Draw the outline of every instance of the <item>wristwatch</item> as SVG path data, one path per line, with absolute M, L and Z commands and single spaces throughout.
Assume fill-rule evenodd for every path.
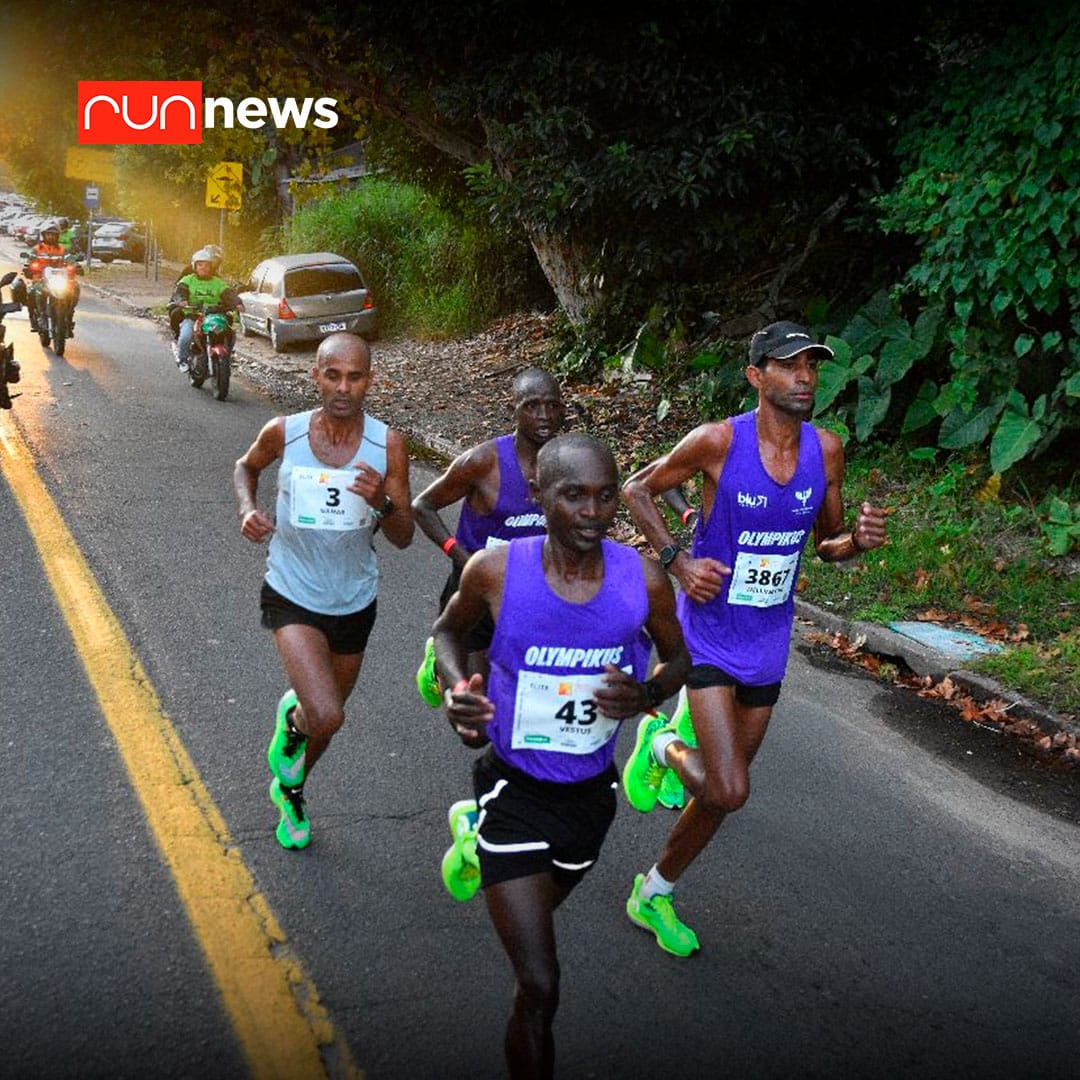
M 677 544 L 671 544 L 661 548 L 659 552 L 659 560 L 662 567 L 666 570 L 671 566 L 678 554 L 683 549 Z
M 380 508 L 372 508 L 371 512 L 378 522 L 382 520 L 393 512 L 394 506 L 389 496 L 385 494 L 383 503 Z

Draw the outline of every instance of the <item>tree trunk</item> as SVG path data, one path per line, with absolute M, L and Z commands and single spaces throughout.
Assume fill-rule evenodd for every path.
M 593 272 L 591 265 L 596 253 L 585 249 L 570 238 L 553 234 L 539 228 L 526 226 L 526 231 L 540 266 L 565 314 L 573 325 L 578 326 L 585 322 L 589 314 L 599 307 L 603 298 L 601 283 Z

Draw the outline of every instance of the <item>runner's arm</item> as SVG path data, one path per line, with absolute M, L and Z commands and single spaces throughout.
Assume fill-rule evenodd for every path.
M 264 469 L 280 458 L 284 450 L 284 438 L 285 422 L 283 417 L 278 417 L 265 424 L 248 450 L 234 463 L 233 484 L 238 503 L 242 535 L 256 543 L 266 540 L 274 531 L 273 521 L 257 508 L 257 491 L 259 476 Z
M 469 676 L 467 635 L 476 622 L 486 613 L 497 619 L 505 572 L 507 548 L 502 547 L 478 551 L 466 565 L 458 588 L 434 624 L 433 635 L 437 669 L 441 685 L 447 688 L 444 698 L 448 722 L 466 745 L 481 746 L 487 739 L 483 726 L 494 717 L 494 705 L 484 693 L 484 677 L 478 673 Z
M 829 562 L 848 560 L 863 552 L 882 546 L 886 541 L 886 511 L 866 502 L 861 503 L 853 528 L 846 527 L 842 491 L 845 468 L 844 450 L 839 438 L 832 432 L 819 430 L 826 474 L 826 495 L 815 522 L 814 529 L 815 551 L 822 560 Z
M 441 509 L 474 495 L 489 475 L 494 457 L 494 446 L 489 442 L 470 449 L 454 460 L 446 471 L 413 500 L 413 511 L 417 525 L 432 542 L 445 551 L 449 545 L 448 554 L 458 572 L 462 570 L 470 555 L 460 544 L 450 543 L 454 536 L 438 514 Z
M 731 425 L 727 421 L 701 425 L 690 432 L 671 450 L 629 477 L 623 485 L 622 494 L 632 518 L 657 553 L 676 543 L 655 500 L 695 475 L 703 473 L 713 490 L 722 469 L 731 440 Z M 668 569 L 689 597 L 698 602 L 708 601 L 719 593 L 729 569 L 715 559 L 705 558 L 695 559 L 681 550 Z M 710 501 L 707 494 L 703 503 Z
M 391 512 L 380 519 L 380 528 L 390 542 L 400 549 L 404 549 L 411 543 L 414 533 L 414 523 L 409 476 L 408 452 L 404 437 L 396 429 L 389 429 L 387 435 L 387 472 L 383 483 L 382 496 L 377 496 L 373 505 L 380 509 L 386 497 L 390 499 L 392 506 Z
M 648 680 L 640 682 L 610 664 L 607 669 L 606 686 L 594 694 L 600 712 L 612 718 L 625 719 L 657 707 L 677 692 L 684 683 L 690 667 L 690 659 L 676 613 L 674 592 L 668 575 L 654 560 L 642 557 L 649 603 L 649 612 L 645 626 L 656 648 L 659 661 Z

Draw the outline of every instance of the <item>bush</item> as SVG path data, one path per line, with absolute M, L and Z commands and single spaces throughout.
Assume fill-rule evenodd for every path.
M 349 257 L 361 268 L 380 306 L 383 333 L 432 337 L 459 336 L 476 330 L 521 305 L 532 284 L 532 256 L 522 236 L 476 226 L 465 214 L 455 213 L 418 188 L 370 176 L 352 190 L 320 199 L 300 208 L 282 231 L 281 242 L 287 252 L 327 250 Z
M 912 432 L 936 424 L 936 443 L 951 450 L 989 442 L 992 470 L 1002 472 L 1026 457 L 1038 455 L 1066 430 L 1080 427 L 1080 161 L 1073 142 L 1080 113 L 1080 26 L 1068 4 L 1039 24 L 1019 27 L 1001 44 L 949 75 L 932 110 L 911 118 L 899 146 L 905 172 L 897 188 L 878 200 L 884 230 L 914 236 L 922 254 L 893 298 L 877 296 L 842 335 L 851 347 L 843 383 L 857 383 L 856 432 L 860 441 L 890 424 Z M 906 379 L 903 411 L 889 399 Z M 906 309 L 905 296 L 916 300 L 922 312 L 916 321 Z

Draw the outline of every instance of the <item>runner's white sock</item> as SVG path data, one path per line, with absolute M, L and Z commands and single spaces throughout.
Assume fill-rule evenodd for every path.
M 666 880 L 659 872 L 655 863 L 643 881 L 639 894 L 642 899 L 649 900 L 658 895 L 672 895 L 674 888 L 674 883 Z
M 659 763 L 666 767 L 668 764 L 666 760 L 666 750 L 669 745 L 679 737 L 673 732 L 663 732 L 654 736 L 652 743 L 652 750 L 653 754 Z

